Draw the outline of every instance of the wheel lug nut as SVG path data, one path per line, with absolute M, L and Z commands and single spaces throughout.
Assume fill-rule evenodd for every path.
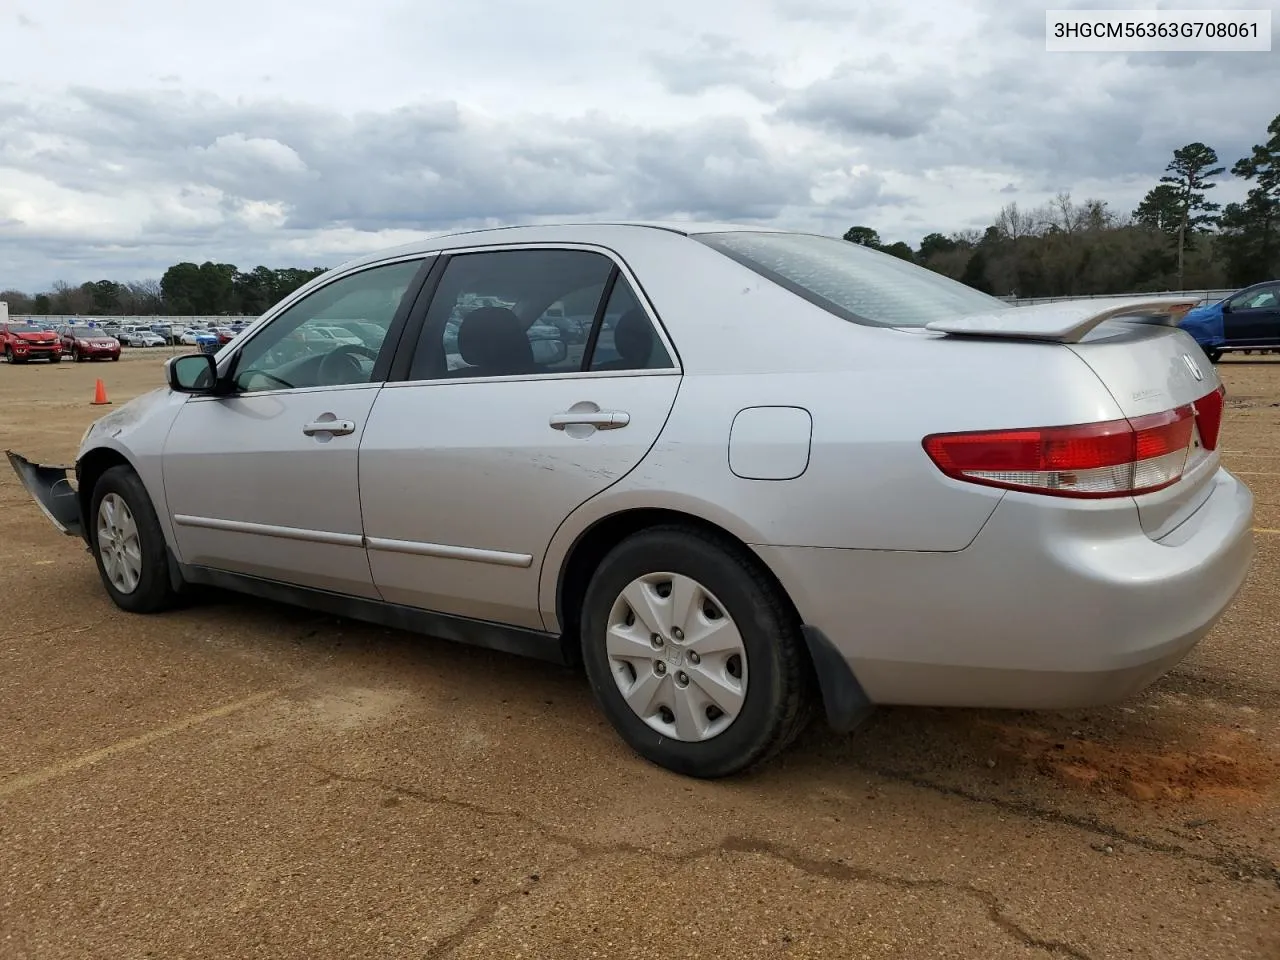
M 651 643 L 656 648 L 660 648 L 664 646 L 664 640 L 659 634 L 651 634 Z
M 691 664 L 696 665 L 700 663 L 700 656 L 696 652 L 690 651 L 688 659 Z
M 672 636 L 674 640 L 678 641 L 682 641 L 684 637 L 683 631 L 677 627 L 672 629 Z
M 666 674 L 666 664 L 662 661 L 656 661 L 654 665 L 655 673 L 660 676 Z
M 676 681 L 679 686 L 686 686 L 689 682 L 689 677 L 682 671 L 678 671 L 676 675 Z

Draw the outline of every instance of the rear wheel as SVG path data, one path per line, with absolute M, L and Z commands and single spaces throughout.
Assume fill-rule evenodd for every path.
M 691 527 L 665 525 L 636 534 L 619 544 L 600 564 L 584 596 L 581 631 L 584 664 L 600 706 L 619 734 L 634 750 L 652 762 L 681 774 L 707 778 L 731 775 L 771 758 L 792 742 L 811 718 L 812 678 L 797 617 L 776 586 L 740 547 Z
M 119 465 L 105 471 L 94 486 L 89 517 L 92 548 L 103 583 L 115 604 L 128 612 L 145 613 L 157 612 L 172 606 L 177 596 L 170 582 L 165 540 L 150 498 L 137 474 L 129 466 Z

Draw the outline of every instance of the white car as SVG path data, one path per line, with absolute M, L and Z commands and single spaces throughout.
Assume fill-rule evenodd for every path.
M 169 360 L 166 385 L 106 415 L 84 436 L 74 468 L 10 460 L 52 521 L 88 542 L 110 599 L 129 612 L 164 610 L 190 584 L 216 585 L 443 637 L 583 665 L 601 709 L 622 738 L 646 758 L 687 775 L 724 776 L 776 755 L 819 710 L 836 729 L 853 728 L 875 704 L 1032 709 L 1080 708 L 1118 701 L 1144 688 L 1188 654 L 1228 607 L 1251 567 L 1253 495 L 1220 459 L 1223 386 L 1195 340 L 1174 325 L 1191 301 L 1174 296 L 1014 307 L 910 262 L 836 238 L 684 222 L 508 228 L 437 237 L 348 263 L 308 283 L 258 320 L 231 348 Z M 586 343 L 571 348 L 541 316 L 565 301 L 593 319 Z M 336 317 L 361 317 L 386 331 L 377 348 L 340 342 L 324 333 Z
M 121 332 L 118 338 L 122 344 L 132 347 L 152 347 L 165 345 L 165 339 L 152 331 L 135 328 L 131 330 L 127 328 Z
M 364 341 L 358 336 L 350 330 L 334 326 L 326 326 L 317 328 L 322 333 L 326 335 L 339 344 L 363 345 Z

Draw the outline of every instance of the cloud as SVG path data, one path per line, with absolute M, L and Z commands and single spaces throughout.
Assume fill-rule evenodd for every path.
M 410 4 L 400 0 L 309 0 L 305 18 L 289 0 L 224 0 L 214 7 L 131 0 L 127 18 L 92 0 L 40 5 L 39 32 L 6 48 L 5 80 L 0 82 L 0 287 L 151 275 L 182 259 L 277 265 L 329 263 L 428 233 L 517 222 L 682 216 L 762 222 L 841 235 L 852 223 L 870 224 L 889 242 L 988 222 L 1005 202 L 1033 208 L 1060 190 L 1102 198 L 1127 212 L 1157 180 L 1175 147 L 1197 139 L 1214 147 L 1227 167 L 1262 139 L 1275 112 L 1274 54 L 1048 54 L 1044 48 L 1044 7 L 1015 0 L 908 0 L 874 5 L 828 0 L 652 0 L 641 6 L 585 4 L 578 0 L 489 0 L 481 17 L 467 4 Z M 1243 193 L 1241 181 L 1225 178 L 1213 199 L 1228 203 Z M 58 37 L 56 59 L 39 37 Z
M 937 73 L 900 76 L 893 62 L 883 57 L 877 61 L 845 63 L 831 75 L 789 95 L 778 108 L 776 116 L 780 119 L 809 125 L 839 136 L 905 139 L 924 133 L 953 98 L 943 79 Z
M 94 262 L 94 250 L 152 251 L 155 267 L 181 258 L 245 260 L 246 256 L 295 256 L 307 236 L 325 256 L 355 253 L 428 232 L 517 221 L 686 216 L 699 219 L 769 221 L 785 215 L 822 216 L 812 191 L 819 178 L 812 157 L 772 142 L 742 118 L 728 116 L 655 128 L 595 114 L 566 120 L 536 115 L 495 119 L 448 100 L 347 115 L 312 105 L 275 101 L 241 103 L 174 93 L 131 94 L 81 88 L 57 107 L 31 103 L 0 112 L 0 167 L 13 173 L 0 190 L 0 214 L 16 221 L 0 229 L 0 269 L 21 270 L 21 258 L 45 257 L 58 248 L 63 262 Z M 842 198 L 844 203 L 875 203 L 883 184 L 873 179 Z
M 757 55 L 736 47 L 730 39 L 717 34 L 705 34 L 691 47 L 672 53 L 661 52 L 652 54 L 650 59 L 666 90 L 676 95 L 695 95 L 716 87 L 740 89 L 763 101 L 776 101 L 783 93 L 773 76 L 776 65 L 772 58 Z

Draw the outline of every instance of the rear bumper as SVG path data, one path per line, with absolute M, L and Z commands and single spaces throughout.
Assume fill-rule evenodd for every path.
M 22 483 L 46 517 L 63 533 L 70 536 L 84 537 L 84 528 L 78 492 L 71 485 L 69 474 L 75 472 L 73 467 L 36 464 L 11 451 L 6 451 L 9 462 Z
M 1141 690 L 1181 660 L 1214 625 L 1243 584 L 1253 555 L 1252 494 L 1235 477 L 1220 469 L 1211 494 L 1198 511 L 1159 543 L 1144 535 L 1135 506 L 1110 503 L 1092 508 L 1064 507 L 1030 495 L 1006 495 L 971 547 L 951 554 L 756 546 L 756 550 L 782 580 L 805 622 L 829 637 L 870 701 L 883 704 L 1054 709 L 1112 704 Z

